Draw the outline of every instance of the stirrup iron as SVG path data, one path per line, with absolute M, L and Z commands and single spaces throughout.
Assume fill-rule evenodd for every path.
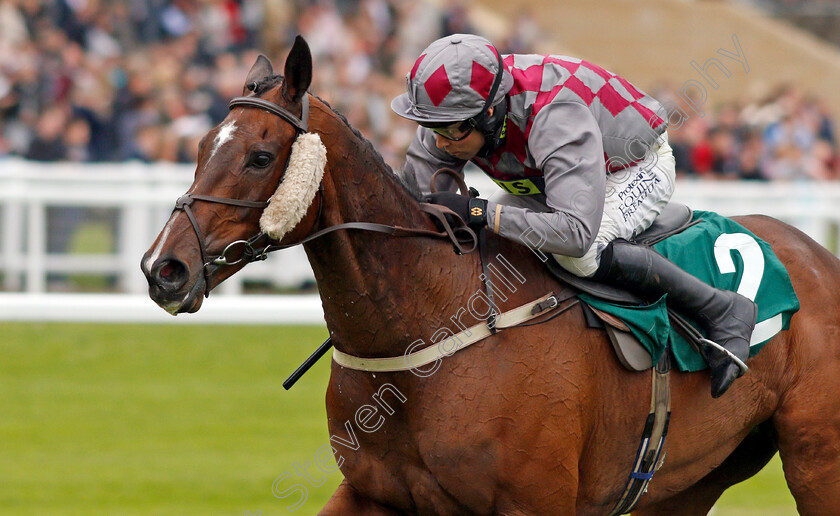
M 722 352 L 727 355 L 729 359 L 733 361 L 738 367 L 740 369 L 741 375 L 745 374 L 749 369 L 745 362 L 740 359 L 727 349 L 720 345 L 715 342 L 705 338 L 699 338 L 699 343 L 706 344 Z

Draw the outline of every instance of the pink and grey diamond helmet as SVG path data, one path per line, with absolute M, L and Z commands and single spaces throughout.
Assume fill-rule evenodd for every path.
M 407 92 L 393 99 L 390 107 L 400 116 L 421 123 L 435 123 L 463 121 L 474 117 L 501 100 L 512 89 L 513 77 L 502 65 L 500 54 L 488 40 L 479 36 L 466 34 L 455 34 L 435 41 L 423 51 L 406 77 Z

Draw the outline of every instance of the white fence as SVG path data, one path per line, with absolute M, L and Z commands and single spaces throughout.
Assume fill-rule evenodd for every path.
M 798 228 L 838 256 L 838 228 L 840 224 L 840 182 L 776 182 L 772 183 L 733 181 L 710 182 L 685 180 L 678 183 L 673 200 L 686 204 L 695 210 L 715 211 L 726 216 L 757 214 L 767 215 L 781 220 Z
M 140 269 L 140 260 L 170 215 L 175 200 L 186 191 L 192 181 L 193 167 L 180 165 L 110 164 L 87 165 L 30 163 L 21 161 L 0 161 L 0 269 L 2 273 L 4 291 L 48 292 L 48 277 L 60 274 L 102 274 L 116 276 L 118 291 L 133 294 L 144 294 L 148 288 Z M 56 234 L 66 229 L 67 224 L 60 224 L 61 211 L 54 211 L 55 216 L 47 217 L 51 210 L 70 207 L 116 211 L 115 251 L 107 254 L 73 254 L 65 252 L 48 252 L 48 241 L 65 235 Z M 298 248 L 274 254 L 267 261 L 253 264 L 223 284 L 219 291 L 224 295 L 239 294 L 246 280 L 266 281 L 275 286 L 297 286 L 313 277 L 302 250 Z
M 55 278 L 77 274 L 107 275 L 116 279 L 112 290 L 142 300 L 148 288 L 139 268 L 140 259 L 170 215 L 175 199 L 185 192 L 192 180 L 193 167 L 177 165 L 111 164 L 94 165 L 32 163 L 14 160 L 0 161 L 0 269 L 4 294 L 0 298 L 0 319 L 29 319 L 27 305 L 34 312 L 51 309 L 60 315 L 61 299 L 65 299 L 66 313 L 73 314 L 71 307 L 98 298 L 56 294 Z M 776 217 L 794 225 L 837 254 L 840 219 L 840 183 L 770 183 L 681 181 L 674 199 L 696 209 L 713 210 L 725 215 L 759 213 Z M 243 306 L 235 302 L 246 281 L 257 281 L 276 287 L 295 287 L 312 278 L 311 270 L 301 248 L 274 253 L 267 261 L 252 264 L 225 282 L 202 310 L 213 310 L 210 305 Z M 66 230 L 67 224 L 61 224 L 61 208 L 108 211 L 114 224 L 115 243 L 111 252 L 104 254 L 72 254 L 63 249 L 50 249 L 50 242 Z M 102 307 L 123 305 L 124 317 L 102 315 L 99 320 L 146 320 L 132 305 L 114 300 Z M 486 196 L 497 189 L 485 176 L 472 172 L 467 179 Z M 228 318 L 220 311 L 219 321 L 237 321 L 258 322 L 245 315 L 237 316 L 231 308 Z M 279 322 L 278 317 L 269 318 L 276 308 L 266 307 L 266 322 Z M 290 302 L 281 296 L 274 296 L 280 304 Z M 42 319 L 62 318 L 43 314 Z M 83 316 L 68 315 L 64 318 L 79 319 Z M 321 306 L 312 304 L 317 313 Z

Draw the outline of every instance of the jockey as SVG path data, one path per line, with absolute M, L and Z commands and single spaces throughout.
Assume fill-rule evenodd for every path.
M 398 115 L 420 124 L 407 153 L 406 172 L 415 176 L 428 202 L 447 206 L 474 227 L 487 227 L 495 233 L 533 248 L 537 238 L 540 250 L 551 253 L 560 265 L 577 276 L 595 279 L 656 299 L 666 294 L 668 304 L 702 325 L 708 338 L 722 346 L 743 362 L 748 358 L 750 338 L 756 322 L 757 306 L 750 300 L 734 292 L 717 289 L 692 276 L 649 247 L 629 244 L 627 240 L 647 229 L 669 201 L 675 187 L 675 162 L 668 142 L 664 106 L 622 78 L 584 60 L 562 56 L 526 55 L 501 56 L 488 40 L 474 35 L 456 34 L 435 41 L 422 53 L 407 76 L 407 92 L 393 99 L 391 107 Z M 462 171 L 468 160 L 478 166 L 503 189 L 487 199 L 470 199 L 447 190 L 429 195 L 432 172 L 444 167 Z M 742 372 L 728 354 L 713 349 L 704 353 L 711 369 L 711 396 L 719 398 Z M 450 181 L 440 186 L 455 190 Z

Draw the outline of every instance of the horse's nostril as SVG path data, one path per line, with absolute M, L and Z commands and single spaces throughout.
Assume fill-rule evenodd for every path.
M 171 279 L 172 276 L 176 274 L 176 267 L 171 262 L 167 262 L 162 268 L 161 266 L 159 273 L 161 278 L 167 280 Z
M 167 290 L 174 290 L 183 286 L 187 281 L 189 277 L 188 269 L 184 263 L 179 260 L 171 259 L 159 261 L 153 268 L 152 277 L 159 286 Z

